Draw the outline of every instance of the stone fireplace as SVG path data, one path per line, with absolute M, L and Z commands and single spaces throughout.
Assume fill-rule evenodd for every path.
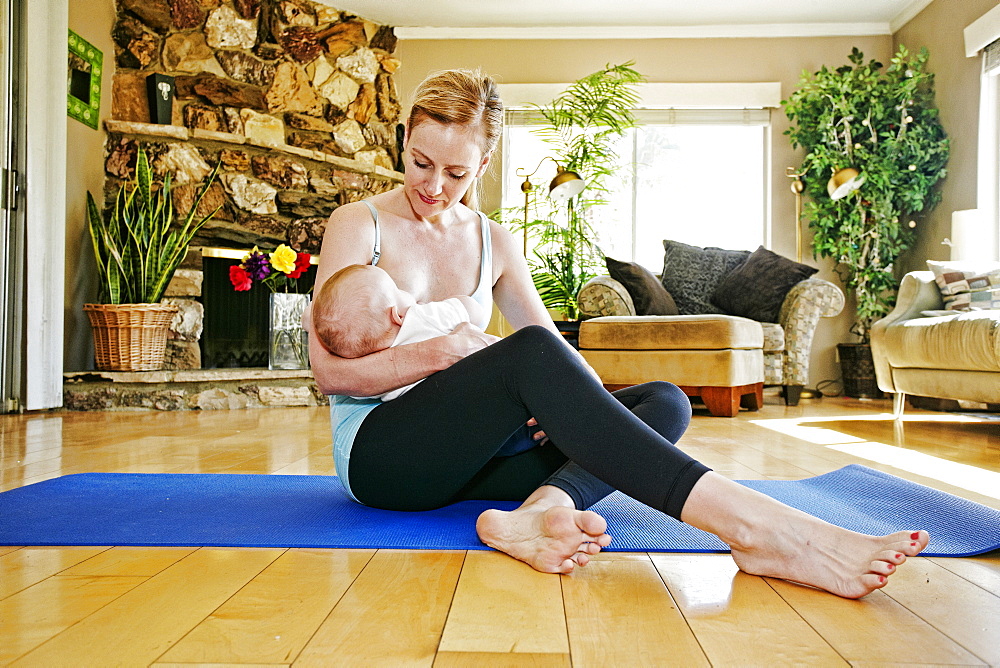
M 318 252 L 324 222 L 335 207 L 393 188 L 402 178 L 395 170 L 399 160 L 398 126 L 400 111 L 393 75 L 401 63 L 391 55 L 397 42 L 391 29 L 307 0 L 120 0 L 113 35 L 116 44 L 112 110 L 113 121 L 107 122 L 107 194 L 116 193 L 121 179 L 131 177 L 138 141 L 143 141 L 158 175 L 172 174 L 178 211 L 186 212 L 199 185 L 220 162 L 220 176 L 201 205 L 205 211 L 223 206 L 194 243 L 205 246 L 235 247 L 287 243 L 304 252 Z M 151 125 L 145 78 L 156 72 L 174 77 L 176 94 L 170 125 Z
M 270 249 L 284 242 L 300 252 L 318 253 L 326 221 L 334 208 L 392 189 L 403 180 L 398 167 L 401 148 L 400 108 L 393 76 L 400 63 L 393 55 L 396 44 L 393 29 L 309 0 L 117 0 L 117 18 L 112 34 L 115 43 L 112 118 L 106 122 L 105 199 L 110 203 L 123 181 L 133 177 L 139 144 L 143 145 L 158 178 L 170 173 L 177 213 L 184 216 L 194 204 L 194 196 L 217 164 L 219 176 L 199 205 L 199 214 L 220 208 L 195 239 L 188 259 L 165 298 L 181 307 L 170 338 L 169 369 L 201 369 L 201 335 L 204 321 L 202 248 L 247 251 L 255 245 Z M 170 123 L 151 123 L 146 80 L 155 74 L 173 77 L 175 94 Z M 75 374 L 74 383 L 95 379 Z

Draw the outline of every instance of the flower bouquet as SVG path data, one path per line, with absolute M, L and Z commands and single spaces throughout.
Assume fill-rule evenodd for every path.
M 265 284 L 272 292 L 302 293 L 298 280 L 309 268 L 311 261 L 311 254 L 298 252 L 282 243 L 273 252 L 267 253 L 261 251 L 255 246 L 243 259 L 241 264 L 230 267 L 229 271 L 230 281 L 236 291 L 249 291 L 255 281 Z
M 302 317 L 309 300 L 309 290 L 301 290 L 300 279 L 310 266 L 311 256 L 307 253 L 299 253 L 282 243 L 272 252 L 264 252 L 255 247 L 245 256 L 240 264 L 231 266 L 228 273 L 235 291 L 249 291 L 255 283 L 263 283 L 271 290 L 269 316 L 270 327 L 268 353 L 270 369 L 305 369 L 309 367 L 308 344 L 307 334 L 302 325 Z

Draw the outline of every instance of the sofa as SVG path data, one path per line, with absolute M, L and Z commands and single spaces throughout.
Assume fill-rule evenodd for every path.
M 656 290 L 650 283 L 659 282 L 677 306 L 673 313 L 680 315 L 701 315 L 713 313 L 746 318 L 758 323 L 763 333 L 764 385 L 783 386 L 786 405 L 797 405 L 803 388 L 809 381 L 809 361 L 814 334 L 821 318 L 838 315 L 844 307 L 844 294 L 835 284 L 811 276 L 817 270 L 786 259 L 762 248 L 754 252 L 695 247 L 669 240 L 664 242 L 664 266 L 660 275 L 641 276 L 648 271 L 629 263 L 621 263 L 608 258 L 609 274 L 596 277 L 587 282 L 578 294 L 578 305 L 582 319 L 606 316 L 638 316 L 672 318 L 669 307 L 659 314 L 649 311 L 649 300 L 643 289 Z
M 968 265 L 960 267 L 954 263 L 930 263 L 932 271 L 914 271 L 905 275 L 900 285 L 894 310 L 872 326 L 871 347 L 879 389 L 894 394 L 894 411 L 897 418 L 902 415 L 906 395 L 1000 404 L 1000 265 L 989 265 L 984 272 Z

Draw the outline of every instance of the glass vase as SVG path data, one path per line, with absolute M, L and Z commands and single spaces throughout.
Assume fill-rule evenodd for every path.
M 270 295 L 269 324 L 269 369 L 309 369 L 308 339 L 306 331 L 302 328 L 302 316 L 310 298 L 309 294 L 281 293 L 276 292 Z

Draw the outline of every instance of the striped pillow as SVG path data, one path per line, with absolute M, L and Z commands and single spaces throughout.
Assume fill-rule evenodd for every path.
M 966 311 L 990 309 L 1000 309 L 1000 262 L 951 262 L 927 261 L 928 268 L 933 272 L 946 309 L 952 311 Z

